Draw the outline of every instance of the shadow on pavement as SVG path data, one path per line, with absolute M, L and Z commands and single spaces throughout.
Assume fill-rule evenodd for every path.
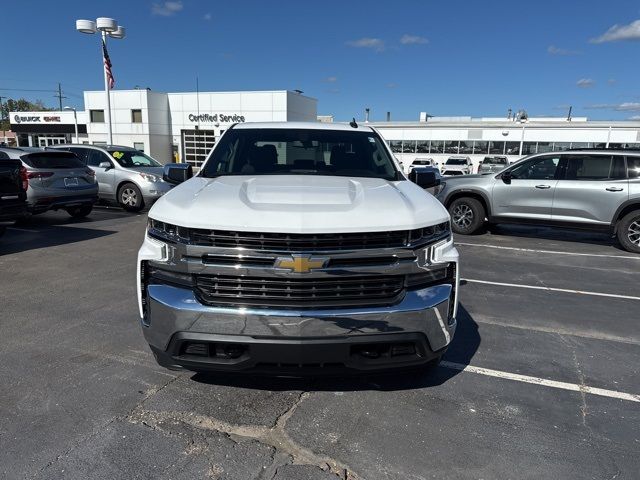
M 364 391 L 368 390 L 391 391 L 425 388 L 440 385 L 459 374 L 459 370 L 442 367 L 426 370 L 408 370 L 388 373 L 368 374 L 364 373 L 324 376 L 292 378 L 245 374 L 212 374 L 196 373 L 190 379 L 199 383 L 273 391 L 287 391 L 291 390 L 314 391 Z M 444 358 L 448 361 L 468 365 L 480 346 L 481 340 L 478 325 L 463 306 L 459 304 L 457 330 L 453 340 Z
M 8 228 L 5 234 L 0 239 L 0 255 L 12 254 L 30 250 L 44 248 L 94 239 L 117 233 L 113 230 L 103 230 L 78 227 L 73 226 L 79 224 L 91 224 L 91 219 L 76 220 L 71 219 L 68 221 L 58 222 L 62 225 L 57 225 L 52 222 L 38 223 L 25 223 Z
M 556 227 L 533 226 L 523 225 L 491 225 L 486 228 L 485 233 L 496 235 L 523 238 L 527 238 L 588 244 L 595 245 L 613 247 L 619 250 L 623 250 L 616 239 L 606 232 L 597 232 Z

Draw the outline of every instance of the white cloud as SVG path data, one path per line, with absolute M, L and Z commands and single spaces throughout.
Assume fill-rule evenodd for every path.
M 614 25 L 608 29 L 605 33 L 597 37 L 590 39 L 590 43 L 600 44 L 601 43 L 628 40 L 640 40 L 640 18 L 627 25 Z
M 212 14 L 210 13 L 206 13 L 203 17 L 204 20 L 209 21 L 212 19 Z
M 588 78 L 579 79 L 576 83 L 577 86 L 581 88 L 589 88 L 593 86 L 594 86 L 595 82 L 593 79 Z
M 397 84 L 393 82 L 386 84 L 386 87 L 392 89 L 397 87 Z
M 324 79 L 324 81 L 330 83 L 334 83 L 338 80 L 336 76 L 329 76 Z
M 383 51 L 385 47 L 385 43 L 381 39 L 375 38 L 366 37 L 355 40 L 346 42 L 346 45 L 357 48 L 368 48 L 373 49 L 378 52 Z
M 617 80 L 612 78 L 610 79 L 608 79 L 607 82 L 609 85 L 613 85 L 617 83 Z
M 414 35 L 405 34 L 400 38 L 400 43 L 404 45 L 421 44 L 426 44 L 430 41 L 428 39 L 420 36 Z
M 152 15 L 168 16 L 172 16 L 183 9 L 183 4 L 181 0 L 174 1 L 166 1 L 160 4 L 154 3 L 152 7 Z
M 640 115 L 635 115 L 630 117 L 629 116 L 629 120 L 640 120 Z
M 618 104 L 595 104 L 584 107 L 587 109 L 598 109 L 620 111 L 631 111 L 635 112 L 636 111 L 640 112 L 640 102 L 625 102 Z
M 547 52 L 552 55 L 565 56 L 581 55 L 579 54 L 582 52 L 561 48 L 557 47 L 553 45 L 551 45 L 547 48 Z

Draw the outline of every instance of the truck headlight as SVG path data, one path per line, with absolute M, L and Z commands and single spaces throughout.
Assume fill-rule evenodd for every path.
M 446 183 L 445 181 L 441 181 L 441 183 L 435 187 L 434 186 L 434 191 L 433 195 L 436 196 L 440 194 L 444 189 L 446 185 Z
M 147 231 L 150 237 L 174 243 L 188 243 L 190 238 L 190 232 L 188 228 L 175 225 L 149 218 L 148 221 Z

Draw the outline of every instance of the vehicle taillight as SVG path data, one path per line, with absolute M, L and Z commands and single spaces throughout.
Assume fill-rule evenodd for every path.
M 90 176 L 95 176 L 95 171 L 94 171 L 91 169 L 87 168 L 85 171 L 86 174 Z
M 22 184 L 22 188 L 26 191 L 27 190 L 29 185 L 28 178 L 28 173 L 27 169 L 23 166 L 20 167 L 20 171 L 19 173 Z
M 50 177 L 54 175 L 54 172 L 41 172 L 27 171 L 27 176 L 29 179 L 38 178 L 46 178 Z

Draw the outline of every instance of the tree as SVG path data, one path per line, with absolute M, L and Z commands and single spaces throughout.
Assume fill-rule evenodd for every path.
M 0 113 L 0 117 L 1 123 L 0 130 L 10 130 L 9 112 L 14 111 L 50 111 L 55 109 L 47 107 L 42 100 L 38 99 L 33 102 L 31 102 L 23 98 L 15 99 L 10 98 L 2 102 Z

